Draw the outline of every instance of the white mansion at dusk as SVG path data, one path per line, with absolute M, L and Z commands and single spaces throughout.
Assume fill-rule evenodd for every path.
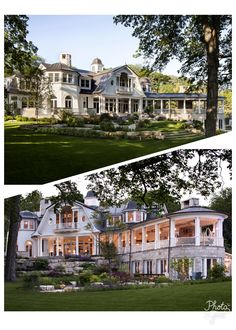
M 139 78 L 131 68 L 127 65 L 118 66 L 118 67 L 104 70 L 104 66 L 100 58 L 96 58 L 92 61 L 90 70 L 78 69 L 72 65 L 71 55 L 63 52 L 58 63 L 49 64 L 45 63 L 40 65 L 40 67 L 51 82 L 53 94 L 49 99 L 45 100 L 43 108 L 39 112 L 39 117 L 49 117 L 57 114 L 57 110 L 68 109 L 75 115 L 101 114 L 106 112 L 119 115 L 137 113 L 141 114 L 146 108 L 150 108 L 154 109 L 154 113 L 163 117 L 179 120 L 198 120 L 204 122 L 206 115 L 206 95 L 195 93 L 155 93 L 151 91 L 151 86 L 149 78 Z M 7 102 L 20 111 L 22 115 L 30 117 L 36 117 L 34 103 L 31 101 L 29 92 L 30 86 L 25 83 L 19 76 L 15 75 L 5 79 L 5 86 L 8 93 L 8 97 Z M 225 129 L 224 116 L 224 97 L 218 97 L 218 108 L 217 127 L 221 129 Z
M 34 213 L 27 211 L 21 212 L 21 221 L 18 234 L 17 253 L 24 256 L 33 257 L 61 257 L 69 255 L 92 256 L 99 256 L 99 241 L 104 240 L 109 231 L 109 239 L 113 241 L 117 248 L 118 253 L 122 262 L 130 265 L 131 273 L 158 274 L 168 274 L 168 265 L 170 260 L 187 257 L 192 260 L 190 275 L 200 273 L 202 277 L 206 277 L 209 269 L 216 263 L 224 263 L 225 255 L 223 232 L 223 222 L 227 220 L 227 214 L 199 206 L 199 199 L 192 198 L 183 202 L 179 211 L 171 213 L 164 207 L 161 215 L 155 212 L 151 213 L 142 207 L 138 207 L 133 200 L 120 207 L 112 207 L 105 211 L 111 214 L 108 221 L 104 215 L 104 211 L 100 208 L 98 200 L 93 192 L 89 191 L 85 198 L 84 203 L 74 202 L 73 206 L 63 206 L 55 212 L 54 206 L 50 201 L 45 199 L 41 201 L 40 210 Z M 105 220 L 98 223 L 96 214 Z M 117 222 L 122 223 L 122 226 L 117 227 Z M 111 228 L 114 229 L 111 235 Z

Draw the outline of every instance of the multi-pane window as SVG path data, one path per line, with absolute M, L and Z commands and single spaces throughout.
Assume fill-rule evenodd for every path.
M 88 108 L 88 97 L 83 97 L 83 108 Z
M 63 77 L 62 81 L 66 83 L 73 83 L 73 75 L 72 74 L 64 73 L 63 72 Z
M 59 82 L 59 73 L 55 73 L 54 80 L 55 82 Z
M 90 80 L 86 79 L 81 79 L 81 87 L 84 88 L 88 88 L 86 89 L 90 88 Z
M 133 220 L 133 212 L 128 212 L 128 222 L 132 222 Z
M 116 99 L 112 99 L 106 98 L 105 101 L 105 108 L 107 111 L 114 112 L 116 111 Z
M 52 82 L 53 82 L 53 73 L 49 73 L 48 77 L 49 75 L 49 81 Z
M 53 109 L 57 108 L 57 99 L 51 99 L 50 102 L 52 110 Z
M 24 221 L 24 229 L 28 229 L 28 221 Z
M 74 222 L 78 222 L 78 211 L 74 211 Z
M 30 220 L 29 225 L 30 230 L 33 230 L 34 228 L 34 223 L 35 222 L 31 221 Z
M 69 109 L 72 108 L 72 100 L 70 96 L 66 96 L 65 101 L 65 108 Z
M 73 78 L 72 74 L 68 74 L 68 83 L 72 83 L 72 78 Z

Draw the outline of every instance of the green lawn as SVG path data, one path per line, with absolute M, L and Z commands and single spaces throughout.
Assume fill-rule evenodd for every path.
M 146 141 L 122 140 L 114 140 L 55 135 L 36 133 L 26 130 L 20 129 L 19 125 L 24 123 L 5 122 L 5 184 L 40 184 L 56 180 L 120 162 L 174 147 L 201 139 L 202 136 L 191 134 L 183 135 L 173 131 L 174 135 L 164 140 Z
M 216 300 L 219 306 L 222 302 L 231 306 L 231 282 L 224 282 L 188 285 L 173 286 L 157 288 L 123 290 L 86 292 L 56 293 L 46 293 L 34 292 L 22 289 L 21 283 L 7 283 L 5 286 L 5 311 L 97 311 L 203 311 L 207 306 L 205 301 L 212 300 Z

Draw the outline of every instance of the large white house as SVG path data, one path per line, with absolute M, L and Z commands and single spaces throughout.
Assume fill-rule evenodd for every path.
M 118 66 L 118 67 L 104 70 L 104 65 L 100 59 L 96 58 L 92 61 L 90 70 L 79 69 L 71 65 L 71 54 L 61 53 L 59 63 L 48 64 L 46 63 L 40 65 L 40 67 L 48 78 L 52 85 L 53 94 L 44 103 L 37 116 L 42 117 L 51 116 L 57 114 L 58 110 L 64 109 L 68 109 L 75 115 L 82 115 L 107 113 L 119 115 L 137 113 L 141 114 L 146 108 L 153 108 L 155 114 L 166 118 L 170 118 L 178 120 L 198 120 L 204 122 L 206 115 L 206 95 L 194 93 L 155 93 L 151 91 L 151 84 L 149 78 L 139 78 L 131 68 L 127 65 Z M 22 115 L 30 117 L 36 117 L 34 105 L 29 93 L 30 87 L 30 82 L 26 82 L 20 77 L 15 75 L 5 79 L 5 86 L 8 93 L 6 102 L 14 108 L 19 109 Z M 220 129 L 225 129 L 224 118 L 224 97 L 219 96 L 218 101 L 217 127 Z
M 17 254 L 31 257 L 64 256 L 68 255 L 93 256 L 99 256 L 99 242 L 107 238 L 115 243 L 122 262 L 128 265 L 132 273 L 157 274 L 168 274 L 172 276 L 168 267 L 171 260 L 186 257 L 192 260 L 190 275 L 194 277 L 197 273 L 206 278 L 209 269 L 216 263 L 224 263 L 225 254 L 223 232 L 223 223 L 227 216 L 223 213 L 199 206 L 199 199 L 192 198 L 183 202 L 179 211 L 169 213 L 164 206 L 162 215 L 157 216 L 156 212 L 149 213 L 143 206 L 139 208 L 134 201 L 129 201 L 125 206 L 109 208 L 106 212 L 111 215 L 104 218 L 104 213 L 99 206 L 98 200 L 93 192 L 89 191 L 85 198 L 84 203 L 74 202 L 73 206 L 63 205 L 59 210 L 55 210 L 55 206 L 50 201 L 45 199 L 41 201 L 40 211 L 36 213 L 25 211 L 21 212 L 21 222 L 19 228 L 17 250 Z M 122 223 L 122 226 L 117 226 L 117 223 Z

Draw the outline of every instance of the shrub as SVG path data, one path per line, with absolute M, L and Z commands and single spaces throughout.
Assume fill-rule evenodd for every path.
M 197 120 L 193 120 L 193 127 L 198 130 L 201 130 L 202 132 L 203 128 L 203 123 L 202 122 Z
M 31 274 L 27 274 L 23 276 L 23 287 L 28 288 L 33 288 L 39 285 L 40 274 L 37 272 L 32 272 Z
M 217 263 L 209 270 L 208 274 L 208 278 L 212 279 L 216 279 L 223 278 L 225 277 L 225 273 L 226 271 L 225 266 Z
M 58 265 L 54 268 L 54 271 L 58 273 L 62 273 L 65 272 L 65 266 L 64 266 L 60 264 Z
M 80 273 L 79 278 L 79 283 L 83 286 L 90 283 L 90 279 L 92 274 L 90 274 L 92 273 L 87 271 L 85 272 Z
M 90 282 L 92 283 L 96 282 L 100 282 L 101 280 L 99 276 L 94 274 L 93 273 L 90 277 Z
M 116 278 L 121 282 L 123 282 L 121 283 L 127 282 L 131 280 L 131 277 L 129 273 L 120 271 L 116 271 L 118 272 L 113 272 L 112 275 Z
M 173 281 L 171 279 L 166 277 L 167 276 L 160 276 L 156 278 L 155 281 L 156 284 L 161 283 L 170 283 Z
M 106 121 L 108 122 L 114 119 L 109 115 L 111 114 L 108 113 L 103 113 L 101 114 L 99 120 L 100 118 L 100 123 L 104 121 Z
M 4 121 L 12 120 L 15 118 L 11 115 L 6 115 L 8 116 L 4 116 Z
M 149 127 L 150 123 L 150 120 L 149 119 L 146 119 L 138 121 L 137 126 L 137 128 L 142 128 Z
M 165 121 L 166 119 L 166 117 L 161 115 L 159 117 L 158 115 L 157 121 Z
M 39 280 L 39 285 L 53 285 L 57 284 L 57 282 L 54 278 L 50 277 L 40 277 Z
M 35 261 L 34 265 L 34 269 L 37 270 L 47 270 L 48 268 L 48 260 L 46 259 L 37 258 Z
M 114 124 L 112 122 L 106 121 L 105 120 L 101 122 L 100 125 L 101 130 L 110 132 L 114 132 L 115 130 Z

